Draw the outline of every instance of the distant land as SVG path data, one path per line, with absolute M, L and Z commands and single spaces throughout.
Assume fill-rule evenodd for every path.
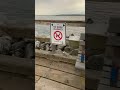
M 82 14 L 58 14 L 60 15 L 55 15 L 58 16 L 85 16 Z
M 38 16 L 86 16 L 83 14 L 59 14 L 57 15 L 35 15 Z

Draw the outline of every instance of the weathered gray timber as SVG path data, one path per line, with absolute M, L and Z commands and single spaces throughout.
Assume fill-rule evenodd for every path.
M 12 56 L 4 55 L 0 55 L 0 70 L 9 72 L 21 74 L 26 75 L 33 76 L 34 74 L 34 67 L 33 69 L 34 65 L 34 60 L 22 58 L 20 58 Z

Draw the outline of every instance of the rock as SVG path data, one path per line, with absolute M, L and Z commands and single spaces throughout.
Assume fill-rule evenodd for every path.
M 57 55 L 58 54 L 61 54 L 62 56 L 63 52 L 59 49 L 55 51 Z
M 25 55 L 25 48 L 26 44 L 25 41 L 20 41 L 18 42 L 17 42 L 12 45 L 12 49 L 13 55 L 19 57 L 23 58 Z
M 49 51 L 50 49 L 50 44 L 47 44 L 46 46 L 46 50 Z
M 40 41 L 35 41 L 35 47 L 36 49 L 40 49 Z
M 64 51 L 64 50 L 66 46 L 67 45 L 58 45 L 58 48 L 56 49 L 59 49 L 63 51 Z
M 64 51 L 68 53 L 70 53 L 72 50 L 73 49 L 69 47 L 65 47 Z
M 70 54 L 71 55 L 77 56 L 78 54 L 78 49 L 75 49 L 71 51 Z
M 40 49 L 45 50 L 46 50 L 46 43 L 42 43 L 40 46 Z
M 29 42 L 26 46 L 25 51 L 25 56 L 26 58 L 30 58 L 30 59 L 34 58 L 35 54 L 34 53 L 34 44 L 30 43 Z
M 11 41 L 12 39 L 8 36 L 2 36 L 4 37 L 0 37 L 0 54 L 5 54 L 6 55 L 10 53 L 11 45 Z
M 2 30 L 0 30 L 0 37 L 4 36 L 8 36 L 9 35 Z
M 50 46 L 50 50 L 54 52 L 57 50 L 57 45 L 55 45 L 51 44 Z
M 68 53 L 64 52 L 63 51 L 63 56 L 69 57 L 68 56 L 70 55 Z

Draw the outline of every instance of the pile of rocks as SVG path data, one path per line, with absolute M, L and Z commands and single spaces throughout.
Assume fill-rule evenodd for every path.
M 11 37 L 7 34 L 1 30 L 0 31 L 0 54 L 8 55 L 13 56 L 19 57 L 22 58 L 34 58 L 35 54 L 34 56 L 34 40 L 32 40 L 24 38 L 13 38 Z
M 56 45 L 52 44 L 49 42 L 41 42 L 37 40 L 35 42 L 35 48 L 37 49 L 53 52 L 51 51 L 58 53 L 62 52 L 60 53 L 66 53 L 70 55 L 77 56 L 78 54 L 78 49 L 74 49 L 67 44 L 68 45 Z

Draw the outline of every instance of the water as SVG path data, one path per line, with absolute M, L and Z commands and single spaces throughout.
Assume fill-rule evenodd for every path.
M 42 15 L 35 15 L 35 20 L 57 20 L 70 21 L 68 20 L 73 21 L 85 21 L 85 16 L 59 16 L 47 15 L 48 16 Z
M 43 25 L 35 23 L 35 36 L 41 36 L 50 37 L 50 25 Z M 66 35 L 69 36 L 71 34 L 73 34 L 77 36 L 80 36 L 80 33 L 85 33 L 85 27 L 78 27 L 70 26 L 66 26 Z

